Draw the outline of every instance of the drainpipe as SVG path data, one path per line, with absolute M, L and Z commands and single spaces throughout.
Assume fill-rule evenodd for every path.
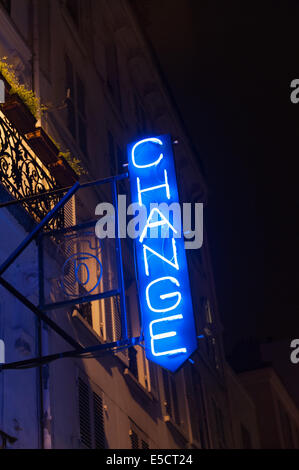
M 49 379 L 49 365 L 39 367 L 37 378 L 37 387 L 39 415 L 39 437 L 40 447 L 43 449 L 52 449 L 51 426 L 51 422 L 52 420 L 50 402 Z M 32 75 L 33 89 L 39 101 L 41 96 L 40 89 L 40 63 L 39 59 L 40 55 L 39 44 L 39 0 L 33 0 L 33 58 Z M 38 318 L 37 323 L 37 346 L 39 358 L 48 354 L 48 331 L 43 323 Z M 39 274 L 39 291 L 39 303 L 43 305 L 43 272 Z M 42 260 L 38 270 L 43 270 L 43 258 L 42 247 L 39 247 L 39 259 Z M 37 122 L 36 127 L 41 126 L 41 109 L 38 110 Z
M 32 39 L 32 88 L 38 98 L 40 98 L 40 87 L 39 64 L 39 32 L 38 9 L 37 0 L 33 0 L 32 5 L 33 26 Z M 44 449 L 44 413 L 43 390 L 43 367 L 39 366 L 36 377 L 37 384 L 36 385 L 38 416 L 39 421 L 38 426 L 38 444 L 41 449 Z M 42 355 L 42 323 L 39 317 L 36 321 L 36 341 L 37 353 L 40 358 Z M 37 125 L 40 125 L 40 113 L 38 109 Z

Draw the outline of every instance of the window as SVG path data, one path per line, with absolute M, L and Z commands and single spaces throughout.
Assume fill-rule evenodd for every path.
M 121 339 L 121 313 L 120 298 L 117 294 L 117 296 L 109 297 L 93 303 L 96 305 L 93 315 L 93 322 L 92 326 L 95 331 L 108 343 L 117 341 Z M 119 357 L 128 359 L 128 349 L 124 348 L 119 353 L 115 353 L 120 356 Z
M 204 311 L 205 329 L 204 327 L 205 335 L 205 345 L 206 353 L 212 365 L 216 370 L 220 370 L 220 364 L 219 357 L 217 340 L 213 330 L 213 315 L 210 303 L 207 298 L 203 297 L 202 299 Z
M 170 379 L 172 399 L 173 404 L 174 418 L 176 424 L 180 424 L 180 419 L 179 404 L 178 400 L 177 389 L 174 376 L 172 375 L 170 375 Z
M 128 352 L 129 360 L 129 369 L 130 371 L 137 380 L 138 378 L 138 372 L 137 355 L 137 351 L 134 347 L 130 347 Z
M 104 424 L 103 405 L 101 396 L 94 392 L 93 393 L 93 398 L 94 412 L 93 416 L 94 420 L 94 440 L 95 448 L 98 449 L 104 449 L 105 447 L 105 437 Z
M 98 390 L 95 391 L 95 386 L 90 384 L 85 380 L 79 376 L 78 381 L 78 397 L 79 417 L 80 437 L 81 443 L 84 447 L 92 449 L 102 449 L 106 448 L 105 428 L 104 419 L 102 393 Z
M 105 326 L 105 340 L 108 342 L 113 342 L 119 340 L 121 337 L 121 315 L 120 300 L 119 296 L 115 296 L 105 299 L 100 300 L 101 306 L 105 305 L 104 306 Z
M 112 176 L 116 175 L 116 162 L 115 147 L 115 143 L 113 134 L 108 130 L 108 135 L 107 133 L 108 141 L 108 148 L 110 167 L 110 171 Z
M 16 438 L 8 435 L 2 431 L 0 429 L 0 450 L 4 449 L 11 448 L 10 445 L 13 445 L 17 440 Z
M 111 131 L 109 129 L 107 133 L 108 146 L 108 150 L 110 166 L 110 174 L 114 176 L 115 175 L 120 174 L 124 172 L 123 165 L 127 160 L 125 156 L 124 152 L 120 146 L 120 145 L 116 144 L 114 137 Z
M 92 328 L 92 303 L 90 302 L 87 303 L 81 304 L 80 306 L 76 307 L 74 307 L 72 311 L 77 311 Z
M 39 36 L 40 40 L 39 49 L 39 56 L 41 68 L 48 79 L 51 73 L 51 29 L 50 25 L 51 19 L 51 4 L 50 0 L 42 0 L 44 1 L 39 3 Z
M 134 433 L 136 432 L 131 430 L 130 435 L 131 445 L 131 449 L 138 449 L 139 447 L 139 442 L 137 433 Z
M 106 56 L 107 78 L 107 83 L 108 89 L 113 97 L 119 102 L 119 97 L 120 93 L 119 88 L 118 73 L 117 54 L 117 50 L 114 42 L 110 41 L 110 42 L 106 44 Z
M 121 174 L 124 173 L 124 169 L 123 165 L 128 162 L 127 161 L 127 156 L 126 158 L 125 153 L 122 148 L 118 145 L 117 144 L 117 149 L 116 153 L 117 159 L 117 163 L 116 167 L 117 174 Z M 127 194 L 128 192 L 126 179 L 121 181 L 120 180 L 118 184 L 119 186 L 119 193 L 122 194 Z
M 131 428 L 129 432 L 130 439 L 131 445 L 131 449 L 141 449 L 145 450 L 150 448 L 149 445 L 149 440 L 145 433 L 133 423 L 131 423 Z
M 192 432 L 194 437 L 197 441 L 201 443 L 201 448 L 208 448 L 208 424 L 206 408 L 203 389 L 202 382 L 199 372 L 196 370 L 195 366 L 191 366 L 191 385 L 193 393 L 192 397 L 194 401 L 190 402 L 191 410 L 191 422 Z
M 153 395 L 157 398 L 159 397 L 159 391 L 158 378 L 157 373 L 158 373 L 157 369 L 157 365 L 155 363 L 148 361 L 147 360 L 149 368 L 150 384 L 150 390 Z
M 90 409 L 89 388 L 87 384 L 79 377 L 78 385 L 79 391 L 79 408 L 80 430 L 80 435 L 81 443 L 88 448 L 92 448 L 91 424 L 90 417 L 91 414 Z
M 154 394 L 154 396 L 157 396 L 157 391 L 155 387 L 155 377 L 154 370 L 150 367 L 149 362 L 146 357 L 144 349 L 140 347 L 131 347 L 128 351 L 129 366 L 128 370 L 145 390 Z
M 149 449 L 149 446 L 147 442 L 142 439 L 141 442 L 141 449 L 145 450 Z
M 85 100 L 86 96 L 84 83 L 79 76 L 74 70 L 73 65 L 69 57 L 65 56 L 66 76 L 66 92 L 68 97 L 67 102 L 67 125 L 70 132 L 78 145 L 84 154 L 87 155 L 87 126 L 85 104 Z
M 178 397 L 176 384 L 174 376 L 169 374 L 164 368 L 162 372 L 163 376 L 163 379 L 165 398 L 166 413 L 172 418 L 177 425 L 180 425 L 180 417 Z
M 291 424 L 289 416 L 285 409 L 280 401 L 278 403 L 280 419 L 281 426 L 283 439 L 285 448 L 287 449 L 294 448 L 294 441 L 293 437 Z
M 164 405 L 165 403 L 166 411 L 167 415 L 172 416 L 171 399 L 169 383 L 168 377 L 168 373 L 167 371 L 163 369 L 162 371 L 164 388 L 165 400 Z
M 222 411 L 219 407 L 213 399 L 212 401 L 214 412 L 215 425 L 216 424 L 217 437 L 219 448 L 226 448 L 226 441 L 224 423 L 224 417 Z
M 120 88 L 118 67 L 117 50 L 115 43 L 112 40 L 106 43 L 105 50 L 106 66 L 107 82 L 107 87 L 116 104 L 121 108 L 121 99 Z
M 0 4 L 4 7 L 8 14 L 11 14 L 11 0 L 0 0 Z
M 117 170 L 118 174 L 122 173 L 123 171 L 123 163 L 124 165 L 127 161 L 127 157 L 126 159 L 123 149 L 118 145 L 117 144 L 117 149 L 116 153 L 117 159 Z
M 142 135 L 146 133 L 148 129 L 147 122 L 146 114 L 144 109 L 139 99 L 135 93 L 134 96 L 134 102 L 135 112 L 137 127 L 137 134 Z
M 220 366 L 219 365 L 218 359 L 217 348 L 216 338 L 212 336 L 207 336 L 206 338 L 206 342 L 207 354 L 213 367 L 218 370 Z
M 211 324 L 209 325 L 213 324 L 212 310 L 211 309 L 210 301 L 207 299 L 205 303 L 205 315 L 206 323 Z

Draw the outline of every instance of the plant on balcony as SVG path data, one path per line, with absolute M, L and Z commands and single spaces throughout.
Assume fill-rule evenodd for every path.
M 79 158 L 72 156 L 70 150 L 62 151 L 61 145 L 57 142 L 41 128 L 35 128 L 35 123 L 39 112 L 42 113 L 48 109 L 48 106 L 42 105 L 33 90 L 28 89 L 25 85 L 19 83 L 19 81 L 12 65 L 7 63 L 5 56 L 0 61 L 0 73 L 6 82 L 12 100 L 8 100 L 4 105 L 4 111 L 8 116 L 20 132 L 25 135 L 36 153 L 41 156 L 45 164 L 55 164 L 56 168 L 64 166 L 63 162 L 64 160 L 77 176 L 86 175 L 87 173 Z M 18 99 L 25 105 L 25 109 L 20 110 Z
M 87 175 L 88 173 L 85 168 L 84 168 L 80 159 L 76 157 L 72 156 L 71 152 L 67 149 L 68 150 L 63 151 L 60 143 L 56 141 L 53 137 L 49 135 L 49 137 L 53 143 L 57 148 L 59 152 L 57 157 L 66 161 L 71 168 L 76 174 L 78 176 Z
M 64 159 L 78 176 L 86 175 L 88 174 L 84 167 L 83 167 L 80 159 L 76 157 L 72 156 L 69 150 L 65 152 L 60 151 L 57 158 L 61 157 Z
M 21 100 L 28 108 L 34 117 L 37 118 L 39 109 L 41 108 L 40 101 L 36 95 L 33 90 L 28 89 L 25 85 L 21 84 L 20 83 L 14 71 L 14 67 L 6 62 L 6 58 L 5 57 L 0 60 L 0 72 L 3 77 L 6 81 L 10 87 L 9 94 L 12 95 L 16 94 Z

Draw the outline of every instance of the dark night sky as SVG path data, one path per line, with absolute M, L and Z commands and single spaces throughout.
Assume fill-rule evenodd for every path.
M 299 77 L 299 4 L 294 0 L 248 2 L 201 0 L 138 0 L 139 8 L 146 20 L 144 27 L 153 45 L 167 81 L 174 96 L 204 168 L 209 190 L 209 201 L 206 217 L 220 312 L 225 329 L 227 351 L 240 339 L 251 336 L 262 340 L 268 338 L 299 338 L 297 231 L 295 223 L 298 216 L 298 177 L 297 166 L 299 139 L 299 107 L 290 102 L 290 81 Z

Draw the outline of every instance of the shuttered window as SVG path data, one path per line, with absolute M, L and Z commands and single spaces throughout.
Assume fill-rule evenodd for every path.
M 156 364 L 153 363 L 149 361 L 148 364 L 149 368 L 150 382 L 150 391 L 156 396 L 158 396 L 159 393 L 158 389 L 159 389 L 158 385 L 157 376 L 157 371 Z
M 129 369 L 136 379 L 138 379 L 138 372 L 137 355 L 137 351 L 134 347 L 130 347 L 128 351 L 129 363 Z
M 141 448 L 144 450 L 149 449 L 149 446 L 147 442 L 143 440 L 141 442 Z
M 181 424 L 180 409 L 179 399 L 177 391 L 177 383 L 175 377 L 171 374 L 170 374 L 165 370 L 162 371 L 163 376 L 164 394 L 165 400 L 164 402 L 166 414 L 171 417 L 176 424 L 179 425 Z
M 106 299 L 102 299 L 102 306 L 104 311 L 106 330 L 106 341 L 111 342 L 119 340 L 121 337 L 121 316 L 120 301 L 119 296 L 114 296 L 116 297 L 111 297 Z
M 105 433 L 104 424 L 103 405 L 102 398 L 98 394 L 94 392 L 93 395 L 93 408 L 94 414 L 93 412 L 94 422 L 94 438 L 95 448 L 98 449 L 104 449 L 105 447 Z
M 134 429 L 130 429 L 130 433 L 131 449 L 142 449 L 144 450 L 149 449 L 148 438 L 145 434 L 137 425 L 133 425 Z
M 105 424 L 103 408 L 103 399 L 101 393 L 98 389 L 95 392 L 94 388 L 98 388 L 94 385 L 88 383 L 79 376 L 78 381 L 79 418 L 80 434 L 81 443 L 85 448 L 96 449 L 102 449 L 106 448 Z
M 252 449 L 252 443 L 251 436 L 248 430 L 245 425 L 241 424 L 241 432 L 243 447 L 243 449 Z
M 91 415 L 90 410 L 89 387 L 80 377 L 78 381 L 79 393 L 79 408 L 80 430 L 80 435 L 81 443 L 87 447 L 92 448 L 91 424 L 90 417 Z
M 113 313 L 114 319 L 114 334 L 115 340 L 119 340 L 121 337 L 121 313 L 120 298 L 119 296 L 115 296 L 114 298 L 113 296 L 114 309 Z
M 80 5 L 78 0 L 66 0 L 66 6 L 67 10 L 73 21 L 77 28 L 78 26 L 79 28 L 80 9 Z
M 136 432 L 131 430 L 130 434 L 131 444 L 131 449 L 138 449 L 139 447 L 139 442 L 137 433 L 134 433 Z

